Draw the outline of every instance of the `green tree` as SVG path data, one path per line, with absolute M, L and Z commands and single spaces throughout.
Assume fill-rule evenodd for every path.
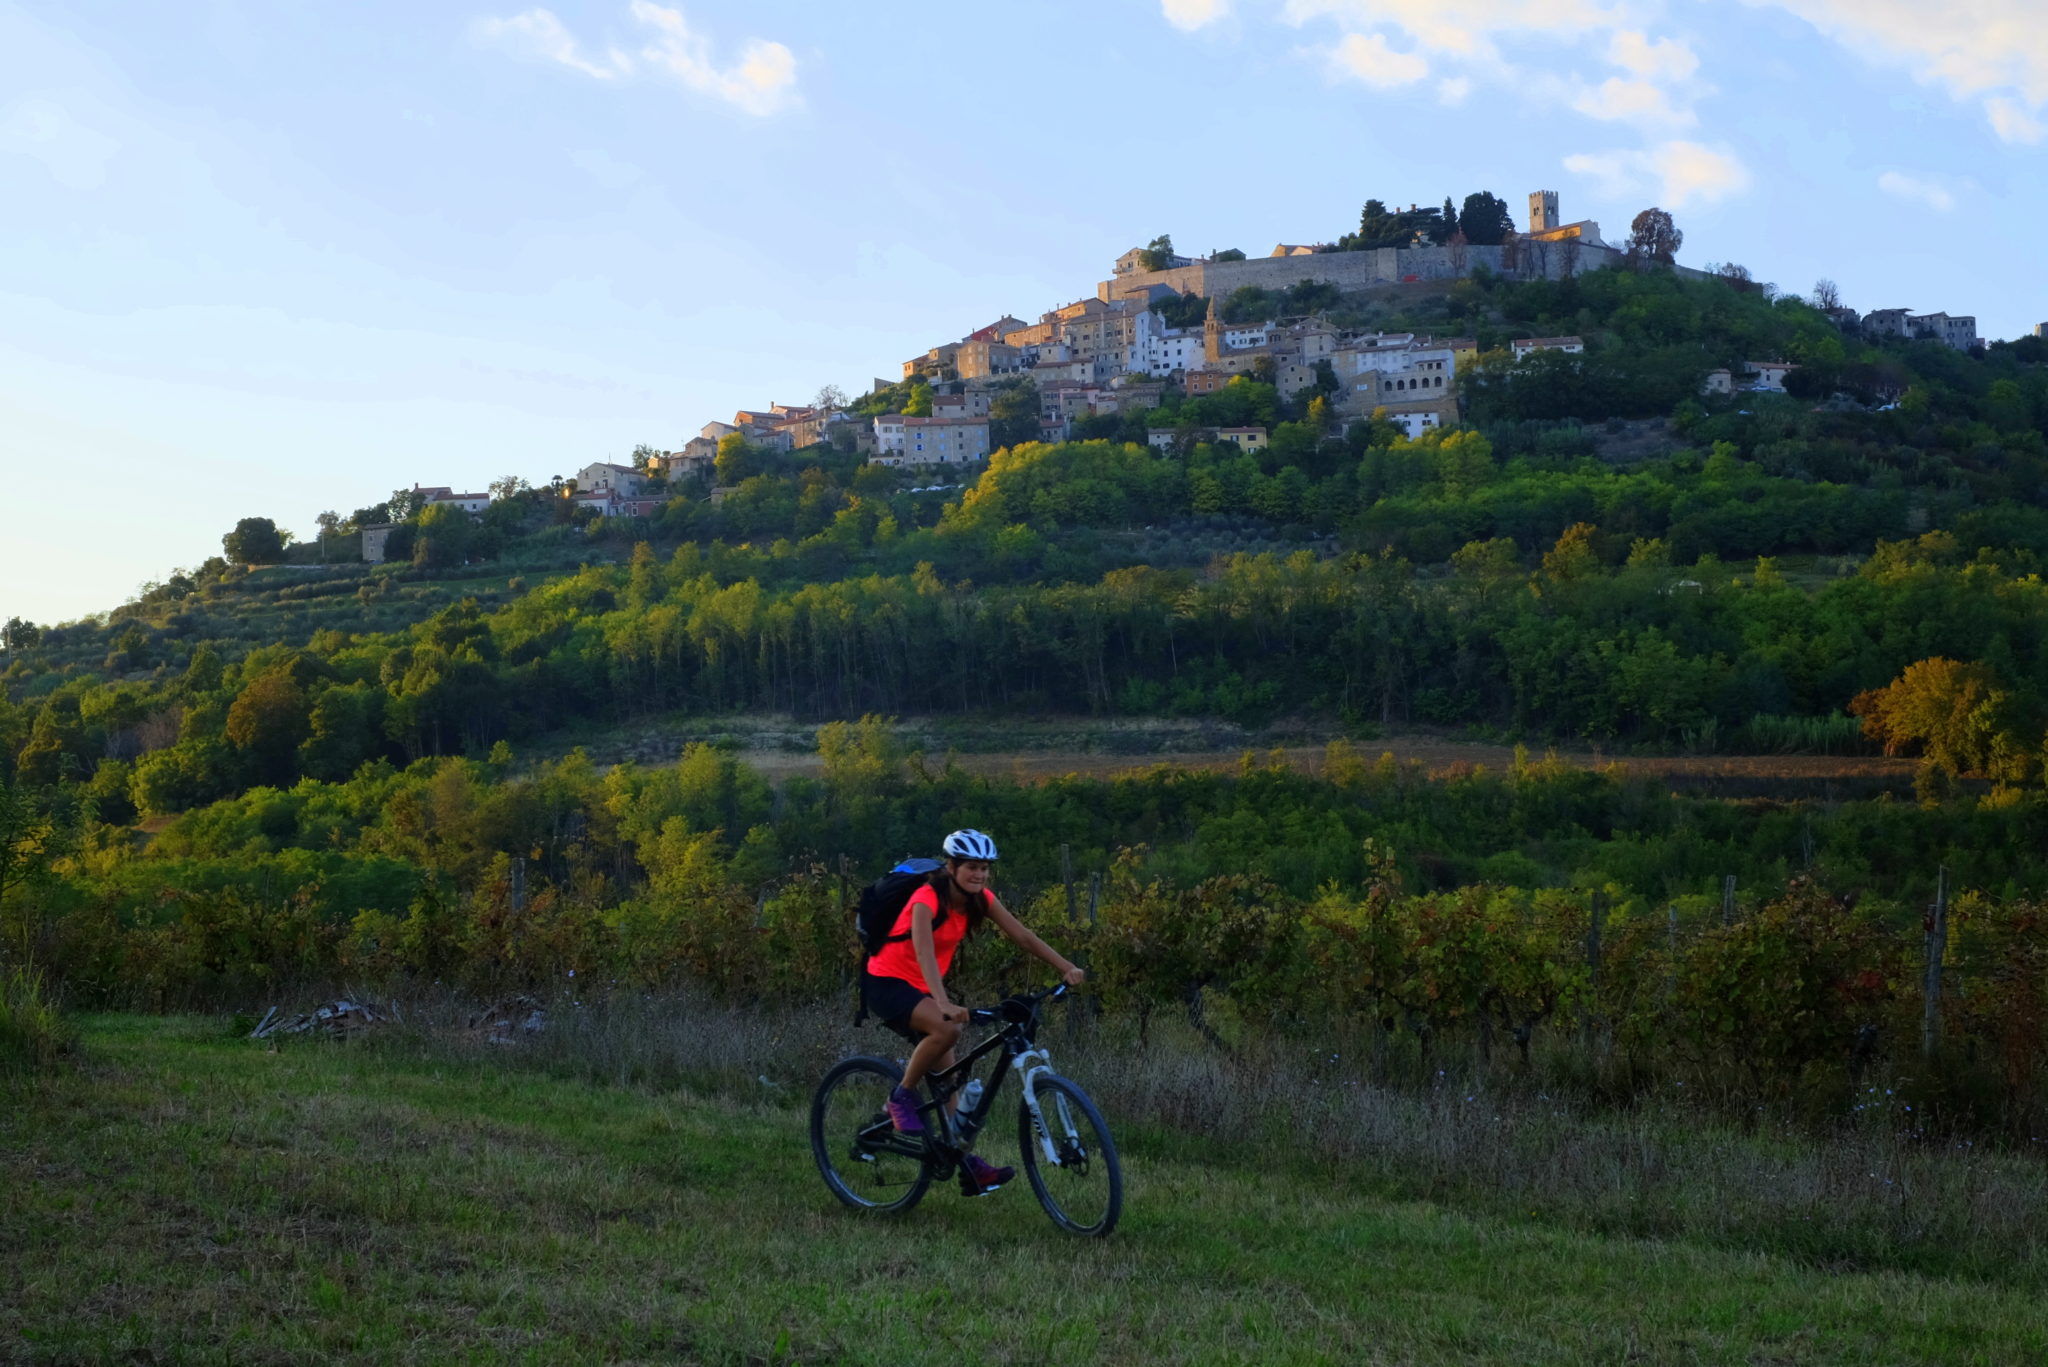
M 1671 214 L 1656 206 L 1640 212 L 1632 222 L 1630 234 L 1626 246 L 1628 257 L 1638 261 L 1648 261 L 1666 265 L 1674 264 L 1676 254 L 1683 242 L 1683 233 L 1676 226 Z
M 0 630 L 0 647 L 10 652 L 32 649 L 39 643 L 41 633 L 36 625 L 19 617 L 11 617 Z
M 448 568 L 464 564 L 481 549 L 479 528 L 469 513 L 458 505 L 450 503 L 436 503 L 423 510 L 415 521 L 413 531 L 412 562 L 419 567 Z
M 287 537 L 271 519 L 258 517 L 240 519 L 232 531 L 223 536 L 222 543 L 228 559 L 235 564 L 252 565 L 272 564 L 282 560 Z
M 79 699 L 76 694 L 66 692 L 51 697 L 38 713 L 26 743 L 16 758 L 16 774 L 19 781 L 34 786 L 49 786 L 65 778 L 83 777 L 87 756 L 85 736 L 81 724 Z
M 989 411 L 991 448 L 1013 447 L 1039 439 L 1041 414 L 1040 396 L 1037 387 L 1029 379 L 1019 378 L 1003 382 L 991 397 Z
M 725 487 L 733 487 L 766 472 L 767 454 L 749 444 L 741 433 L 736 432 L 725 435 L 719 442 L 714 462 L 718 484 Z
M 1447 245 L 1460 229 L 1460 219 L 1451 197 L 1447 195 L 1439 214 L 1438 220 L 1433 229 L 1432 241 L 1437 245 Z
M 1489 192 L 1482 191 L 1467 195 L 1458 218 L 1458 226 L 1468 242 L 1474 245 L 1501 245 L 1514 229 L 1513 217 L 1506 203 Z
M 1170 235 L 1162 234 L 1153 239 L 1142 251 L 1141 263 L 1146 271 L 1159 271 L 1171 268 L 1176 255 Z

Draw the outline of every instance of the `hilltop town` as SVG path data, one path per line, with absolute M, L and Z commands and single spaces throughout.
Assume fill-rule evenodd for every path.
M 1604 268 L 1646 264 L 1641 240 L 1618 246 L 1604 239 L 1597 221 L 1563 219 L 1558 191 L 1530 193 L 1525 226 L 1515 229 L 1500 201 L 1481 195 L 1501 217 L 1477 243 L 1451 225 L 1454 209 L 1390 211 L 1371 201 L 1363 219 L 1391 225 L 1396 246 L 1365 234 L 1336 243 L 1278 244 L 1263 258 L 1229 250 L 1200 259 L 1177 255 L 1166 237 L 1121 254 L 1092 294 L 1027 321 L 1008 314 L 902 362 L 898 379 L 875 378 L 868 394 L 853 402 L 829 388 L 810 404 L 773 403 L 706 423 L 677 450 L 642 449 L 634 463 L 592 462 L 559 487 L 576 509 L 607 517 L 650 517 L 673 491 L 697 480 L 718 503 L 717 456 L 725 442 L 783 454 L 826 444 L 879 466 L 957 469 L 979 465 L 1005 444 L 1070 441 L 1084 419 L 1155 411 L 1170 388 L 1190 398 L 1216 394 L 1241 376 L 1271 385 L 1284 402 L 1316 390 L 1335 420 L 1384 419 L 1411 438 L 1461 422 L 1459 377 L 1480 354 L 1476 338 L 1339 326 L 1333 305 L 1360 292 L 1434 289 L 1477 274 L 1519 280 L 1561 280 Z M 1829 295 L 1813 302 L 1843 332 L 1873 337 L 1930 338 L 1965 352 L 1979 344 L 1974 317 L 1887 307 L 1860 314 Z M 1702 396 L 1783 391 L 1793 364 L 1771 357 L 1737 357 L 1699 378 Z M 1269 439 L 1265 427 L 1220 425 L 1188 432 L 1163 424 L 1146 433 L 1149 445 L 1168 449 L 1194 438 L 1257 452 Z M 1546 352 L 1581 355 L 1585 339 L 1567 335 L 1511 338 L 1502 350 L 1512 363 Z M 416 485 L 413 509 L 445 503 L 478 514 L 491 495 Z M 1757 288 L 1740 266 L 1704 271 L 1676 264 L 1665 251 L 1653 264 L 1676 274 Z M 379 561 L 392 523 L 361 527 L 364 559 Z

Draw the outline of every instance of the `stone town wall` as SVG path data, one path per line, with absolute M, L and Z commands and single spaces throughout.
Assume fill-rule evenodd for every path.
M 1407 282 L 1453 280 L 1482 264 L 1496 274 L 1507 274 L 1502 265 L 1503 246 L 1467 246 L 1461 249 L 1446 247 L 1390 248 L 1300 256 L 1249 258 L 1243 261 L 1202 262 L 1155 272 L 1139 272 L 1099 283 L 1098 297 L 1108 301 L 1124 291 L 1162 284 L 1178 292 L 1220 299 L 1247 285 L 1275 291 L 1308 281 L 1331 283 L 1344 290 Z M 1523 241 L 1517 244 L 1519 261 L 1516 277 L 1557 279 L 1625 262 L 1625 252 L 1611 247 L 1578 244 L 1575 251 L 1561 242 Z M 1706 273 L 1687 267 L 1678 267 L 1680 274 L 1703 279 Z

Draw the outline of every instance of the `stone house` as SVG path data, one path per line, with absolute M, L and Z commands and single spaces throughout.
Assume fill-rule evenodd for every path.
M 902 379 L 907 380 L 922 376 L 928 379 L 942 379 L 951 378 L 955 372 L 956 359 L 962 343 L 955 342 L 942 344 L 932 348 L 922 356 L 913 358 L 902 364 Z
M 966 464 L 986 460 L 990 453 L 989 423 L 986 418 L 932 417 L 901 417 L 903 429 L 900 447 L 890 452 L 880 451 L 881 427 L 877 427 L 878 450 L 874 463 L 890 466 L 911 465 Z
M 1187 372 L 1183 377 L 1184 392 L 1190 396 L 1201 396 L 1218 392 L 1239 376 L 1238 372 L 1212 369 Z
M 571 501 L 577 510 L 589 509 L 604 517 L 647 517 L 656 514 L 664 500 L 638 494 L 626 494 L 615 487 L 588 492 L 578 492 Z
M 716 445 L 701 438 L 694 438 L 678 451 L 672 451 L 654 459 L 660 473 L 673 483 L 692 478 L 712 478 L 715 471 Z
M 874 448 L 878 457 L 900 456 L 904 450 L 908 419 L 901 413 L 877 415 L 873 420 Z M 894 460 L 884 460 L 880 463 L 893 464 Z
M 491 501 L 489 493 L 458 493 L 448 486 L 421 486 L 416 484 L 413 489 L 417 509 L 438 504 L 452 504 L 473 515 L 480 515 L 488 506 Z
M 935 394 L 932 398 L 932 416 L 961 418 L 970 417 L 986 418 L 989 413 L 992 395 L 988 389 L 969 389 L 955 394 Z
M 1938 312 L 1925 315 L 1915 315 L 1910 319 L 1911 335 L 1940 341 L 1954 349 L 1967 351 L 1977 344 L 1978 339 L 1975 316 L 1956 316 Z
M 597 462 L 583 467 L 576 476 L 578 495 L 615 492 L 623 496 L 632 497 L 638 496 L 646 485 L 646 475 L 630 467 L 607 462 Z
M 1751 391 L 1785 393 L 1784 378 L 1797 366 L 1781 361 L 1746 361 L 1744 365 L 1745 374 L 1743 388 Z
M 985 379 L 1022 373 L 1027 364 L 1020 348 L 998 340 L 969 340 L 961 344 L 955 355 L 954 372 L 963 380 Z

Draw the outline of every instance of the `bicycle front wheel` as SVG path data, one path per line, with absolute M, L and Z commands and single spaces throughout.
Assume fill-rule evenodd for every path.
M 1114 1229 L 1121 1212 L 1123 1186 L 1116 1148 L 1099 1110 L 1076 1083 L 1055 1075 L 1043 1074 L 1030 1084 L 1019 1114 L 1019 1143 L 1024 1167 L 1037 1199 L 1058 1228 L 1077 1235 L 1104 1237 Z
M 907 1211 L 923 1197 L 932 1179 L 931 1160 L 923 1137 L 895 1133 L 884 1106 L 901 1075 L 895 1064 L 872 1056 L 845 1059 L 829 1071 L 819 1085 L 811 1108 L 810 1133 L 814 1158 L 828 1188 L 842 1203 L 859 1210 L 878 1213 Z

